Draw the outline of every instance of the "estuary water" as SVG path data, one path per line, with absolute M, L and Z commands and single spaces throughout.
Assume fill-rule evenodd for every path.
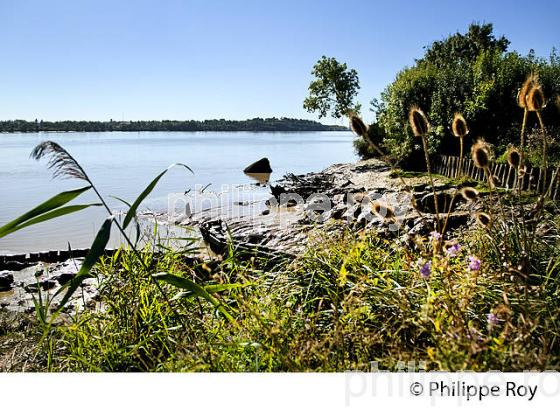
M 125 205 L 110 196 L 118 197 L 131 202 L 141 193 L 154 177 L 173 163 L 181 162 L 192 168 L 194 175 L 182 168 L 173 168 L 163 178 L 142 206 L 159 213 L 167 210 L 169 194 L 180 193 L 210 184 L 207 191 L 221 192 L 223 187 L 255 183 L 242 172 L 247 165 L 263 157 L 269 157 L 273 171 L 271 180 L 279 179 L 286 173 L 298 174 L 321 170 L 334 163 L 352 162 L 357 159 L 352 146 L 353 135 L 349 132 L 130 132 L 0 134 L 0 226 L 13 219 L 61 191 L 78 188 L 85 185 L 84 181 L 53 179 L 45 161 L 30 160 L 29 155 L 35 145 L 46 140 L 57 141 L 76 158 L 108 201 L 112 209 L 123 210 Z M 96 207 L 28 228 L 0 239 L 0 254 L 58 249 L 89 247 L 106 214 L 102 208 Z M 75 200 L 75 204 L 97 202 L 92 193 L 87 192 Z M 262 187 L 263 195 L 267 189 Z

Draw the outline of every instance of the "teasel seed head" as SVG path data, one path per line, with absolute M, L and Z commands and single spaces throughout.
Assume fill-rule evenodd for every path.
M 479 193 L 475 188 L 469 187 L 463 187 L 460 192 L 462 197 L 466 200 L 469 201 L 474 201 L 478 198 L 479 194 Z
M 546 105 L 546 101 L 541 86 L 535 86 L 530 89 L 527 95 L 526 100 L 526 106 L 529 111 L 541 111 Z
M 395 214 L 393 208 L 387 205 L 383 204 L 382 205 L 379 201 L 375 201 L 373 204 L 373 211 L 376 215 L 385 220 L 392 220 L 395 218 Z
M 452 124 L 452 131 L 454 136 L 457 137 L 465 137 L 469 132 L 468 126 L 466 121 L 462 114 L 458 113 L 455 113 L 454 116 Z
M 412 107 L 409 112 L 409 120 L 413 133 L 415 137 L 420 137 L 425 136 L 429 133 L 430 129 L 430 125 L 426 116 L 422 110 L 417 107 Z
M 514 147 L 511 147 L 508 151 L 507 156 L 507 160 L 509 164 L 512 168 L 517 169 L 520 167 L 521 161 L 521 155 L 519 151 Z
M 487 143 L 482 140 L 478 140 L 472 147 L 471 155 L 475 165 L 479 168 L 487 169 L 489 165 L 491 160 L 491 152 L 489 147 Z
M 354 114 L 350 114 L 350 126 L 353 132 L 357 135 L 363 138 L 367 136 L 368 128 L 367 126 L 360 117 Z
M 494 175 L 490 175 L 489 180 L 492 187 L 493 188 L 499 187 L 501 184 L 501 179 Z
M 478 223 L 482 226 L 486 228 L 490 228 L 492 223 L 492 219 L 490 215 L 486 213 L 482 212 L 478 212 L 474 215 Z
M 518 93 L 517 99 L 518 105 L 522 108 L 527 108 L 527 97 L 530 91 L 533 87 L 538 86 L 538 76 L 532 72 L 526 79 L 522 85 Z

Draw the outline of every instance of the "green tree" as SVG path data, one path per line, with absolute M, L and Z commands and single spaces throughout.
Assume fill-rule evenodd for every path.
M 508 40 L 504 37 L 496 38 L 492 33 L 492 25 L 474 25 L 470 26 L 466 34 L 455 34 L 426 48 L 425 55 L 412 66 L 404 69 L 398 73 L 396 79 L 382 92 L 380 100 L 373 105 L 378 123 L 386 135 L 383 143 L 390 153 L 404 165 L 413 164 L 421 149 L 413 137 L 407 121 L 408 112 L 411 106 L 418 105 L 428 114 L 432 127 L 429 142 L 431 152 L 458 154 L 458 140 L 451 136 L 450 125 L 455 112 L 461 112 L 467 120 L 471 131 L 466 143 L 472 142 L 477 137 L 483 137 L 500 150 L 511 143 L 518 144 L 522 110 L 516 105 L 516 95 L 522 83 L 531 71 L 537 72 L 545 94 L 551 101 L 560 91 L 560 60 L 553 49 L 550 59 L 536 58 L 533 53 L 523 56 L 516 52 L 507 52 Z M 549 104 L 543 113 L 548 126 L 558 125 L 559 120 L 553 104 Z M 536 119 L 532 118 L 529 127 L 536 125 Z
M 337 118 L 348 115 L 349 112 L 359 112 L 360 106 L 353 102 L 360 88 L 358 76 L 356 70 L 348 68 L 346 64 L 340 63 L 334 58 L 329 58 L 324 56 L 313 66 L 312 75 L 316 78 L 311 83 L 309 87 L 309 96 L 304 100 L 303 107 L 309 112 L 317 112 L 320 118 L 330 115 Z

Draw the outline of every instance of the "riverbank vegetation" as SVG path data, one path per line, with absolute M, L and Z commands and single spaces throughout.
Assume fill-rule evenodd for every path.
M 487 143 L 494 144 L 498 157 L 506 152 L 509 144 L 521 145 L 519 129 L 524 125 L 533 139 L 537 139 L 540 128 L 537 116 L 529 116 L 523 123 L 523 110 L 517 106 L 517 95 L 528 75 L 532 72 L 538 75 L 540 85 L 548 102 L 541 112 L 544 121 L 547 125 L 547 135 L 554 147 L 554 158 L 548 158 L 556 165 L 560 158 L 557 154 L 560 124 L 559 106 L 560 84 L 560 58 L 554 48 L 548 58 L 537 57 L 532 51 L 525 55 L 508 50 L 510 42 L 505 36 L 495 37 L 492 24 L 472 24 L 465 33 L 457 33 L 426 47 L 423 56 L 397 74 L 395 80 L 384 89 L 379 99 L 372 99 L 369 111 L 373 114 L 372 138 L 403 167 L 416 168 L 423 163 L 423 149 L 415 140 L 410 125 L 405 120 L 410 106 L 417 105 L 428 113 L 432 126 L 429 137 L 430 155 L 458 153 L 459 141 L 453 137 L 450 125 L 456 112 L 460 112 L 468 122 L 471 131 L 470 136 L 483 136 Z M 320 82 L 320 88 L 315 81 L 309 86 L 310 99 L 320 102 L 314 105 L 304 104 L 306 108 L 320 116 L 328 113 L 336 117 L 347 115 L 350 111 L 356 112 L 360 105 L 354 101 L 359 84 L 356 72 L 335 61 L 327 65 L 328 59 L 322 58 L 312 71 Z M 356 149 L 363 158 L 378 155 L 361 139 L 356 139 Z M 538 165 L 540 156 L 538 148 L 529 156 Z M 475 143 L 473 138 L 465 138 L 465 151 Z M 353 82 L 345 81 L 348 76 L 352 78 Z M 331 67 L 343 67 L 337 71 Z M 322 75 L 328 70 L 328 76 Z
M 406 224 L 398 225 L 396 209 L 390 203 L 370 197 L 368 209 L 380 219 L 377 227 L 332 221 L 310 232 L 305 252 L 294 255 L 241 251 L 230 241 L 221 257 L 192 257 L 192 241 L 173 247 L 155 234 L 144 248 L 125 231 L 136 224 L 138 208 L 167 171 L 160 172 L 135 201 L 126 202 L 128 209 L 122 220 L 115 218 L 83 168 L 69 152 L 54 142 L 43 142 L 32 152 L 35 159 L 46 159 L 55 176 L 82 180 L 84 188 L 59 194 L 0 229 L 0 236 L 91 206 L 106 206 L 108 215 L 77 275 L 57 292 L 64 297 L 55 304 L 49 292 L 37 292 L 34 322 L 25 328 L 29 360 L 17 360 L 17 342 L 9 341 L 13 349 L 4 354 L 0 363 L 13 362 L 14 371 L 32 362 L 32 369 L 56 371 L 332 371 L 381 369 L 402 370 L 414 363 L 414 369 L 437 370 L 511 371 L 560 369 L 560 229 L 560 209 L 547 195 L 559 176 L 557 171 L 530 193 L 520 190 L 532 153 L 538 152 L 541 164 L 548 165 L 552 150 L 545 111 L 554 97 L 537 76 L 528 71 L 519 90 L 509 93 L 521 121 L 504 156 L 517 182 L 502 189 L 490 167 L 497 157 L 495 146 L 482 138 L 473 138 L 478 125 L 469 121 L 469 111 L 454 113 L 447 123 L 459 153 L 468 154 L 485 178 L 483 184 L 460 175 L 448 181 L 445 193 L 431 166 L 431 152 L 446 152 L 434 133 L 439 127 L 412 97 L 401 120 L 423 157 L 430 201 L 421 210 L 413 196 L 407 196 L 416 215 Z M 400 157 L 379 137 L 382 125 L 367 126 L 354 111 L 339 111 L 348 115 L 353 131 L 392 169 L 402 194 L 415 192 L 410 182 L 418 174 L 399 171 Z M 99 291 L 98 303 L 92 308 L 69 310 L 65 304 L 87 277 L 97 279 Z M 124 235 L 127 245 L 110 256 L 103 256 L 112 224 Z M 467 205 L 467 218 L 449 225 L 454 204 L 461 201 Z M 81 205 L 66 205 L 89 189 L 96 193 L 99 202 Z M 316 100 L 313 104 L 332 111 L 332 101 Z M 327 60 L 325 69 L 339 72 L 341 67 Z M 530 131 L 529 119 L 538 121 L 538 131 Z M 503 38 L 495 40 L 498 50 L 508 45 Z M 462 146 L 465 137 L 473 141 L 471 149 Z M 15 330 L 5 324 L 3 339 Z M 437 57 L 441 44 L 429 51 Z
M 380 369 L 400 370 L 408 360 L 425 369 L 464 370 L 528 370 L 559 369 L 558 323 L 560 290 L 556 276 L 560 256 L 556 250 L 549 257 L 550 263 L 532 284 L 505 274 L 499 260 L 484 245 L 487 232 L 480 230 L 447 248 L 444 253 L 436 252 L 437 239 L 429 236 L 415 251 L 369 233 L 343 232 L 334 237 L 318 236 L 305 254 L 292 261 L 285 261 L 270 269 L 266 260 L 231 253 L 218 264 L 187 264 L 181 252 L 167 252 L 162 257 L 148 251 L 140 253 L 150 269 L 146 269 L 131 252 L 123 251 L 99 262 L 95 272 L 101 279 L 101 309 L 78 312 L 49 325 L 40 321 L 27 327 L 27 339 L 38 343 L 31 348 L 27 343 L 28 369 L 57 371 L 342 371 L 350 369 L 368 370 L 374 361 Z M 195 292 L 164 285 L 170 301 L 164 298 L 153 282 L 152 275 L 160 270 L 195 281 L 212 292 L 232 317 L 226 317 L 208 300 Z
M 122 131 L 134 132 L 141 131 L 218 131 L 222 132 L 237 131 L 247 131 L 251 132 L 268 131 L 288 132 L 293 131 L 334 131 L 347 130 L 346 126 L 326 125 L 316 121 L 288 118 L 254 118 L 240 121 L 222 119 L 198 121 L 193 120 L 183 121 L 172 120 L 154 121 L 59 121 L 52 122 L 40 120 L 30 121 L 20 120 L 0 121 L 0 132 L 12 133 L 19 132 L 99 132 Z

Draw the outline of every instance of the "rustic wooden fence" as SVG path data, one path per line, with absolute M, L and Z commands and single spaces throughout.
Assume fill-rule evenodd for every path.
M 518 184 L 517 172 L 507 163 L 492 163 L 490 169 L 495 179 L 495 184 L 500 187 L 510 189 L 518 186 L 524 191 L 539 193 L 544 193 L 551 199 L 555 200 L 560 197 L 559 186 L 560 167 L 553 169 L 544 169 L 527 166 L 526 173 Z M 434 167 L 434 172 L 452 178 L 466 176 L 472 179 L 482 181 L 486 179 L 486 177 L 483 170 L 475 166 L 472 159 L 466 157 L 461 161 L 458 156 L 440 156 L 435 158 Z

